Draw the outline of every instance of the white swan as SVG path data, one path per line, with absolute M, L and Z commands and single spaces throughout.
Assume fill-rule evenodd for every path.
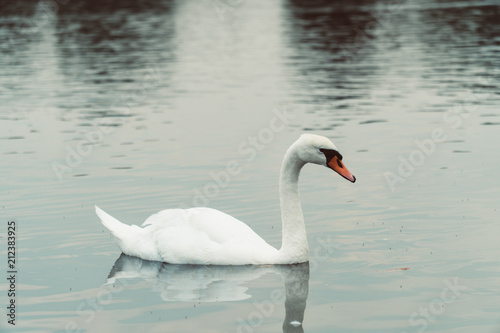
M 267 243 L 244 223 L 224 213 L 214 209 L 201 207 L 186 209 L 167 209 L 151 216 L 140 227 L 135 225 L 125 225 L 96 206 L 96 212 L 103 224 L 112 234 L 122 252 L 128 255 L 138 257 L 146 260 L 159 261 L 175 264 L 239 265 L 252 264 L 290 264 L 308 261 L 308 244 L 298 190 L 298 179 L 301 168 L 307 163 L 313 163 L 329 167 L 354 184 L 356 179 L 342 163 L 342 156 L 332 142 L 325 137 L 311 134 L 304 134 L 292 144 L 285 154 L 281 169 L 279 187 L 282 216 L 282 247 L 278 250 Z

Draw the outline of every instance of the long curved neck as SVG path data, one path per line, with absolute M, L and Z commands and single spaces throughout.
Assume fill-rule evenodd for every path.
M 298 157 L 294 146 L 290 147 L 285 155 L 281 169 L 279 186 L 282 221 L 282 246 L 279 252 L 280 259 L 289 263 L 304 262 L 308 260 L 308 246 L 306 233 L 299 195 L 298 188 L 298 180 L 301 168 L 306 164 Z

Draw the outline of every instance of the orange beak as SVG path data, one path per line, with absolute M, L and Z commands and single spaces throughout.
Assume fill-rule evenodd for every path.
M 355 176 L 351 174 L 351 172 L 346 168 L 341 160 L 336 156 L 335 156 L 328 162 L 328 166 L 340 175 L 346 179 L 354 183 L 356 180 Z

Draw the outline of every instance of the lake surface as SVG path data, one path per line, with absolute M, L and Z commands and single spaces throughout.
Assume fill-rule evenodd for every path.
M 16 222 L 16 326 L 7 323 L 8 281 L 2 281 L 2 332 L 358 332 L 500 332 L 500 157 L 498 146 L 500 135 L 500 7 L 498 1 L 308 1 L 220 0 L 186 1 L 20 1 L 3 5 L 0 15 L 0 79 L 2 262 L 7 263 L 7 221 Z M 311 255 L 310 264 L 279 267 L 218 267 L 166 265 L 123 256 L 93 211 L 96 204 L 126 224 L 140 224 L 151 214 L 166 208 L 210 206 L 243 220 L 272 245 L 280 247 L 281 231 L 278 191 L 278 176 L 283 152 L 303 133 L 315 133 L 332 138 L 358 182 L 351 184 L 324 167 L 305 166 L 299 184 Z M 239 173 L 224 177 L 228 163 L 238 163 Z

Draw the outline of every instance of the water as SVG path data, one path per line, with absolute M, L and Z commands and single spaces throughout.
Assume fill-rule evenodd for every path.
M 0 96 L 3 252 L 6 263 L 7 220 L 17 223 L 17 326 L 8 325 L 4 312 L 0 327 L 7 332 L 194 332 L 332 332 L 496 332 L 500 331 L 499 220 L 500 179 L 498 175 L 500 30 L 498 1 L 407 1 L 387 3 L 380 1 L 240 1 L 70 1 L 52 2 L 21 1 L 4 5 L 0 16 Z M 283 267 L 183 267 L 139 261 L 122 255 L 92 210 L 95 203 L 123 222 L 139 224 L 153 213 L 168 207 L 213 206 L 246 222 L 275 247 L 281 243 L 277 182 L 281 159 L 286 148 L 304 131 L 324 135 L 334 140 L 358 182 L 351 184 L 325 169 L 309 165 L 303 170 L 300 187 L 311 255 L 310 265 Z M 225 179 L 228 163 L 239 166 L 237 173 Z M 8 284 L 3 280 L 2 304 L 6 305 Z

